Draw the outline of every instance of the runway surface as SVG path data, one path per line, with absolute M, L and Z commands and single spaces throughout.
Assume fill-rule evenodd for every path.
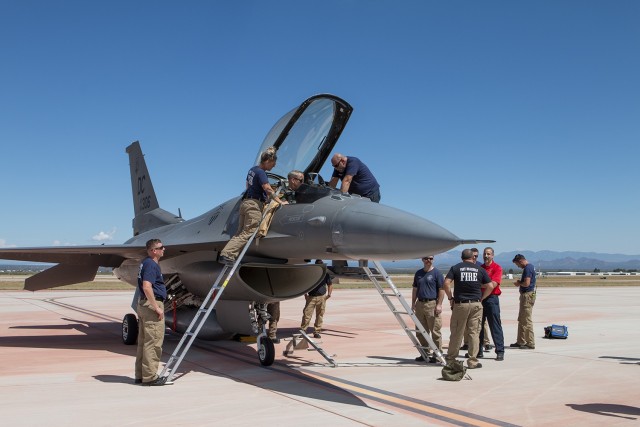
M 321 345 L 339 364 L 334 368 L 316 351 L 296 350 L 288 358 L 282 354 L 288 339 L 300 324 L 303 298 L 282 302 L 279 336 L 286 339 L 276 346 L 276 362 L 268 369 L 259 365 L 254 344 L 233 342 L 200 342 L 190 350 L 173 385 L 161 387 L 143 387 L 132 384 L 135 348 L 121 343 L 121 319 L 130 309 L 132 293 L 93 291 L 0 292 L 0 405 L 4 425 L 185 426 L 211 425 L 400 426 L 449 425 L 476 426 L 628 426 L 640 423 L 640 287 L 540 288 L 534 311 L 536 350 L 507 350 L 504 362 L 496 361 L 494 352 L 485 352 L 482 369 L 468 371 L 473 379 L 454 383 L 441 380 L 441 366 L 413 362 L 418 354 L 375 289 L 335 290 L 328 303 Z M 506 345 L 515 341 L 518 299 L 517 290 L 506 288 L 500 298 Z M 553 323 L 569 326 L 568 340 L 544 340 L 542 328 Z M 166 361 L 180 338 L 168 333 L 162 361 Z M 450 310 L 445 308 L 443 334 L 445 348 L 448 341 Z

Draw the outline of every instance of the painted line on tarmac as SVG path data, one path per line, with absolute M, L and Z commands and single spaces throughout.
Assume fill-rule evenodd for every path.
M 487 427 L 491 426 L 510 427 L 517 427 L 517 425 L 497 420 L 445 406 L 383 390 L 302 368 L 295 368 L 277 361 L 273 366 L 263 366 L 263 368 L 287 375 L 302 381 L 326 387 L 330 386 L 339 388 L 352 395 L 372 400 L 417 414 L 460 426 L 468 426 Z M 229 349 L 218 347 L 214 349 L 207 347 L 206 349 L 232 358 L 239 361 L 253 364 L 257 362 L 255 358 L 245 354 L 232 353 Z M 197 346 L 203 349 L 206 347 Z
M 515 427 L 516 425 L 485 417 L 475 414 L 448 407 L 383 390 L 327 375 L 309 371 L 306 369 L 299 369 L 307 375 L 329 383 L 347 390 L 358 396 L 367 398 L 429 417 L 434 418 L 457 425 L 464 426 L 479 426 L 481 427 L 492 426 Z

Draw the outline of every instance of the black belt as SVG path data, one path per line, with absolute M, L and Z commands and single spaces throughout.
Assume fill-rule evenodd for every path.
M 434 298 L 433 299 L 429 298 L 418 298 L 418 301 L 422 302 L 426 302 L 435 301 L 437 300 Z
M 154 299 L 157 301 L 164 302 L 165 300 L 166 299 L 161 297 L 155 296 L 154 295 Z M 147 300 L 146 296 L 144 296 L 139 299 L 141 300 Z
M 479 299 L 475 299 L 471 300 L 465 299 L 467 300 L 454 300 L 454 302 L 458 304 L 463 303 L 473 303 L 480 302 L 480 300 Z

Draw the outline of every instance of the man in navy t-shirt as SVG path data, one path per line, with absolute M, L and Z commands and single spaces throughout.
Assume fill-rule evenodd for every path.
M 444 293 L 443 288 L 444 278 L 441 272 L 437 268 L 433 266 L 434 256 L 429 255 L 422 258 L 424 267 L 416 271 L 414 277 L 412 295 L 412 309 L 419 321 L 427 332 L 431 334 L 432 339 L 438 350 L 442 351 L 442 343 L 441 332 L 442 320 L 441 316 Z M 427 341 L 420 332 L 417 337 L 422 347 L 428 347 Z M 429 357 L 429 363 L 436 363 L 437 361 L 435 354 Z M 425 361 L 421 354 L 414 360 L 419 361 Z M 429 353 L 427 349 L 424 350 Z
M 135 383 L 152 386 L 161 386 L 165 384 L 166 378 L 157 376 L 157 371 L 161 356 L 165 329 L 164 316 L 164 302 L 168 296 L 159 264 L 159 260 L 164 254 L 165 247 L 159 239 L 152 239 L 146 242 L 147 256 L 140 265 L 138 277 L 138 287 L 141 295 L 137 306 L 137 312 L 139 321 L 137 345 L 137 352 L 135 366 Z
M 314 325 L 314 338 L 321 338 L 321 333 L 323 322 L 323 317 L 325 312 L 327 299 L 331 297 L 333 286 L 331 278 L 328 271 L 321 282 L 313 289 L 305 295 L 305 306 L 303 310 L 303 316 L 300 328 L 306 332 L 306 330 L 315 311 L 316 315 Z M 317 259 L 315 264 L 323 264 L 322 259 Z
M 380 186 L 374 176 L 366 165 L 359 159 L 353 156 L 347 157 L 337 152 L 331 159 L 331 163 L 334 169 L 329 186 L 335 189 L 339 180 L 342 181 L 340 189 L 342 193 L 354 194 L 369 198 L 374 202 L 379 203 L 380 199 Z
M 518 323 L 517 341 L 509 346 L 513 348 L 530 349 L 535 349 L 535 336 L 533 329 L 532 312 L 536 297 L 536 274 L 534 265 L 528 262 L 523 254 L 517 254 L 512 261 L 518 267 L 523 269 L 522 275 L 520 280 L 513 282 L 515 286 L 519 287 L 520 296 L 519 300 L 520 304 L 519 306 Z
M 238 228 L 235 235 L 229 240 L 221 252 L 218 260 L 223 263 L 228 264 L 233 264 L 238 256 L 261 223 L 264 204 L 270 199 L 282 204 L 287 204 L 287 200 L 280 200 L 276 195 L 269 183 L 266 171 L 270 171 L 276 164 L 277 160 L 276 147 L 270 147 L 261 154 L 259 165 L 253 167 L 248 171 L 245 184 L 245 189 L 239 211 L 239 219 Z

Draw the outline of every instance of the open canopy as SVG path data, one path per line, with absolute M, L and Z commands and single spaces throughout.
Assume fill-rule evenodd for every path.
M 297 169 L 306 174 L 313 173 L 318 173 L 330 154 L 350 116 L 353 109 L 347 102 L 335 96 L 327 94 L 321 94 L 309 98 L 300 105 L 283 116 L 270 130 L 262 144 L 256 158 L 256 165 L 260 163 L 260 154 L 270 146 L 276 146 L 278 158 L 277 163 L 270 173 L 284 178 L 292 170 Z

